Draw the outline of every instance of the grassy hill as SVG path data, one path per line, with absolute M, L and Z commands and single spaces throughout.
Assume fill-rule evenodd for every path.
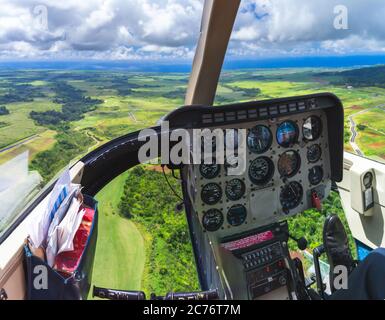
M 167 188 L 163 175 L 149 167 L 137 167 L 114 179 L 97 194 L 96 198 L 99 202 L 99 211 L 100 215 L 98 239 L 92 281 L 94 285 L 108 288 L 128 290 L 144 290 L 148 296 L 153 292 L 160 295 L 172 291 L 190 291 L 199 290 L 199 286 L 184 212 L 175 213 L 174 208 L 177 200 Z M 174 182 L 174 187 L 179 188 L 178 184 Z
M 97 246 L 92 281 L 94 285 L 104 287 L 116 289 L 135 290 L 140 290 L 142 287 L 141 283 L 145 260 L 145 247 L 143 237 L 133 222 L 119 215 L 119 211 L 118 206 L 122 195 L 125 182 L 127 177 L 127 172 L 111 182 L 102 190 L 98 194 L 96 198 L 99 202 L 99 222 Z
M 158 167 L 146 166 L 137 166 L 129 171 L 126 181 L 120 207 L 122 214 L 135 223 L 145 236 L 146 252 L 146 261 L 142 283 L 146 294 L 153 292 L 159 295 L 170 291 L 179 292 L 200 290 L 199 286 L 194 258 L 186 219 L 184 211 L 176 212 L 175 207 L 180 201 L 171 191 Z M 168 179 L 176 191 L 181 194 L 179 182 L 170 175 Z

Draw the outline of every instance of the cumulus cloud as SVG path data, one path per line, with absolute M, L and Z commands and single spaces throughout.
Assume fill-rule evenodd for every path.
M 246 56 L 263 55 L 297 55 L 358 53 L 381 52 L 385 51 L 385 19 L 381 18 L 385 15 L 385 1 L 369 0 L 364 1 L 356 0 L 314 0 L 310 1 L 300 0 L 243 0 L 233 32 L 230 47 L 230 51 L 234 54 Z M 335 21 L 339 16 L 340 11 L 334 9 L 342 5 L 347 9 L 347 29 L 335 29 Z
M 203 0 L 67 0 L 63 1 L 51 0 L 0 0 L 0 58 L 11 59 L 19 58 L 82 59 L 191 59 L 198 39 L 203 6 Z M 385 2 L 376 0 L 242 0 L 229 46 L 228 55 L 234 57 L 245 57 L 291 55 L 312 55 L 381 52 L 385 52 Z M 336 30 L 334 26 L 335 13 L 334 8 L 338 5 L 345 5 L 348 10 L 348 29 Z
M 170 0 L 166 1 L 158 0 L 94 0 L 90 1 L 68 0 L 63 1 L 43 0 L 0 0 L 0 56 L 5 57 L 25 57 L 28 52 L 32 56 L 65 58 L 86 57 L 125 59 L 144 58 L 181 57 L 190 58 L 192 50 L 198 38 L 203 5 L 203 0 Z

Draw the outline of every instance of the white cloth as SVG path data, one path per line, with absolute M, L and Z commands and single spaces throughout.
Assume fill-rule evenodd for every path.
M 65 251 L 69 251 L 73 250 L 73 240 L 76 233 L 82 221 L 82 219 L 86 211 L 84 210 L 79 211 L 81 204 L 75 197 L 73 197 L 70 205 L 65 215 L 59 224 L 54 225 L 52 228 L 50 226 L 51 231 L 47 240 L 46 256 L 48 265 L 52 267 L 54 266 L 55 259 L 58 254 Z
M 61 222 L 67 214 L 69 208 L 72 203 L 73 198 L 80 192 L 80 185 L 76 184 L 71 184 L 70 187 L 69 193 L 60 205 L 60 206 L 55 213 L 51 222 L 48 230 L 46 242 L 48 243 L 52 234 L 54 230 Z
M 30 233 L 29 231 L 31 245 L 35 248 L 38 248 L 45 245 L 46 243 L 48 232 L 52 219 L 63 201 L 70 192 L 71 179 L 70 178 L 69 169 L 66 169 L 56 183 L 50 195 L 47 207 L 43 214 L 39 217 L 38 221 L 33 222 L 30 227 Z

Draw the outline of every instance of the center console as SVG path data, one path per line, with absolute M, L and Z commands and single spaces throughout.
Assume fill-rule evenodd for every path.
M 292 299 L 295 287 L 292 284 L 293 277 L 290 272 L 292 266 L 287 246 L 288 236 L 288 228 L 286 222 L 277 223 L 255 230 L 247 235 L 232 237 L 223 239 L 220 246 L 231 253 L 242 265 L 243 271 L 245 276 L 247 291 L 247 298 L 253 300 L 269 294 L 274 298 L 278 294 L 281 299 Z

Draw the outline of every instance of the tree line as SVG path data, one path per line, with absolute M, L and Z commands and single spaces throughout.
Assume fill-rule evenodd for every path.
M 53 102 L 63 105 L 61 111 L 51 110 L 41 112 L 31 111 L 29 116 L 40 125 L 57 125 L 62 122 L 76 121 L 82 119 L 85 113 L 95 110 L 97 105 L 103 103 L 103 101 L 99 99 L 94 99 L 84 96 L 84 92 L 64 82 L 56 82 L 53 89 L 56 95 Z
M 130 170 L 124 188 L 124 192 L 119 205 L 121 215 L 130 219 L 144 228 L 151 237 L 151 242 L 146 253 L 146 263 L 143 287 L 149 292 L 165 293 L 169 291 L 184 291 L 199 290 L 199 286 L 186 218 L 184 212 L 176 212 L 175 207 L 179 200 L 168 187 L 162 173 L 146 169 L 146 166 L 138 166 Z M 175 190 L 181 194 L 179 182 L 169 176 L 169 180 Z

